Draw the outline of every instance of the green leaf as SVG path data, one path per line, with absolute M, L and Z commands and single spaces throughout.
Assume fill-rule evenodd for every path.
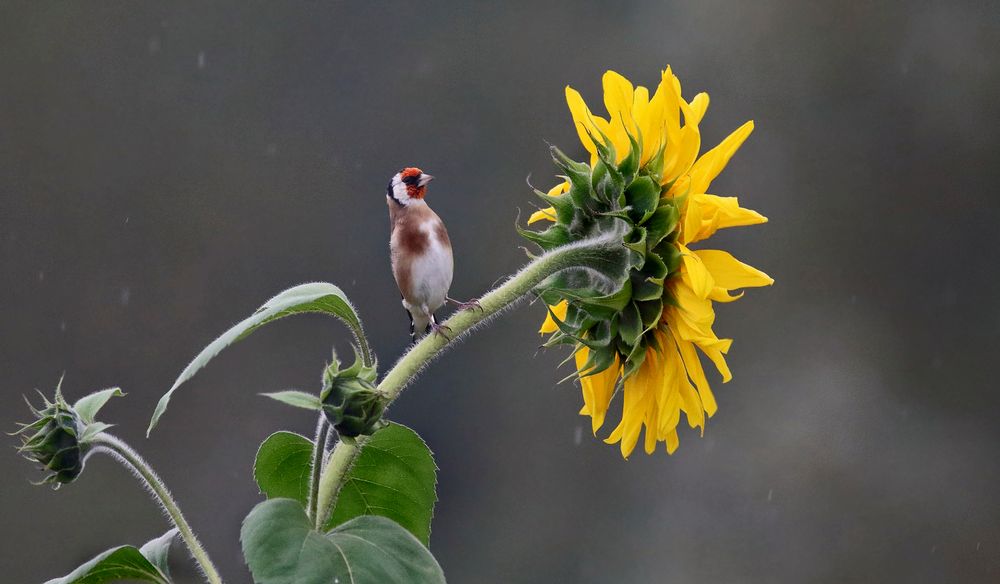
M 85 425 L 83 430 L 80 434 L 78 441 L 84 443 L 90 441 L 99 434 L 112 427 L 114 425 L 101 422 L 94 422 Z
M 323 313 L 340 319 L 348 326 L 362 347 L 365 354 L 369 353 L 360 320 L 354 308 L 340 288 L 328 283 L 310 283 L 300 285 L 284 291 L 269 300 L 252 315 L 232 327 L 202 350 L 182 372 L 173 385 L 160 399 L 155 409 L 147 431 L 148 436 L 166 410 L 173 393 L 182 384 L 189 379 L 225 348 L 246 337 L 265 324 L 293 314 L 312 313 Z
M 336 505 L 325 527 L 330 528 L 362 515 L 378 515 L 390 518 L 408 530 L 425 545 L 429 545 L 430 530 L 436 496 L 436 466 L 429 448 L 413 429 L 396 423 L 375 432 L 364 445 L 356 463 L 348 475 L 338 497 Z
M 386 427 L 377 431 L 366 441 L 356 463 L 346 477 L 335 507 L 325 527 L 329 529 L 360 515 L 380 515 L 392 519 L 407 529 L 423 543 L 428 546 L 436 494 L 436 467 L 430 450 L 416 432 L 403 425 L 391 423 Z M 261 491 L 269 498 L 291 498 L 305 505 L 308 497 L 313 441 L 294 433 L 282 431 L 271 435 L 260 445 L 254 468 L 254 477 Z
M 177 533 L 177 529 L 172 529 L 162 536 L 147 543 L 140 549 L 130 546 L 121 546 L 105 551 L 82 565 L 66 576 L 50 580 L 45 584 L 100 584 L 125 580 L 170 584 L 166 561 L 170 545 Z
M 82 420 L 88 424 L 94 422 L 99 411 L 112 397 L 120 397 L 126 395 L 120 388 L 114 387 L 95 392 L 79 399 L 73 406 Z
M 305 437 L 295 433 L 284 431 L 279 431 L 266 438 L 259 448 L 254 465 L 254 477 L 261 491 L 269 498 L 289 498 L 307 504 L 311 471 L 313 442 Z
M 259 503 L 245 519 L 241 531 L 241 540 L 245 559 L 256 584 L 330 584 L 337 582 L 344 584 L 443 584 L 445 580 L 442 570 L 432 555 L 413 535 L 389 519 L 371 516 L 358 517 L 325 534 L 314 530 L 302 504 L 290 499 L 278 498 Z
M 318 396 L 305 392 L 294 390 L 279 391 L 281 392 L 262 393 L 262 395 L 294 407 L 311 410 L 318 411 L 322 409 L 322 404 Z

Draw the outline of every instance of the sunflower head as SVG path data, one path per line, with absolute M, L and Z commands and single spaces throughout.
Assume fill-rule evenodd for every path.
M 620 361 L 627 377 L 639 369 L 648 349 L 656 344 L 655 338 L 649 334 L 658 324 L 665 302 L 672 302 L 664 283 L 679 269 L 681 259 L 676 244 L 682 199 L 665 196 L 672 185 L 662 183 L 664 144 L 653 157 L 640 166 L 642 135 L 630 136 L 628 153 L 621 158 L 607 135 L 590 136 L 596 147 L 597 159 L 592 165 L 572 160 L 555 146 L 549 147 L 554 161 L 566 182 L 548 193 L 534 191 L 542 200 L 551 205 L 553 224 L 543 231 L 520 230 L 521 235 L 537 244 L 545 251 L 579 240 L 617 232 L 627 252 L 627 277 L 616 281 L 593 273 L 561 273 L 543 282 L 538 291 L 548 306 L 568 302 L 565 316 L 553 319 L 557 327 L 546 345 L 569 344 L 587 346 L 589 356 L 583 371 L 598 374 Z
M 717 408 L 697 351 L 714 363 L 725 382 L 732 378 L 724 357 L 733 341 L 715 336 L 713 302 L 730 302 L 743 296 L 730 291 L 774 283 L 766 274 L 739 261 L 726 251 L 691 248 L 723 228 L 764 223 L 766 217 L 740 206 L 736 198 L 708 194 L 709 186 L 754 127 L 748 121 L 714 148 L 699 156 L 701 138 L 698 126 L 709 105 L 708 95 L 700 93 L 689 102 L 682 97 L 680 82 L 668 66 L 654 92 L 632 84 L 618 73 L 606 72 L 603 82 L 608 118 L 593 115 L 578 92 L 566 87 L 566 98 L 582 144 L 591 155 L 588 163 L 574 161 L 554 146 L 550 149 L 563 181 L 547 192 L 535 192 L 549 207 L 533 214 L 527 223 L 550 221 L 552 225 L 541 231 L 519 229 L 520 234 L 546 251 L 592 237 L 620 237 L 626 265 L 617 270 L 565 270 L 543 281 L 535 290 L 548 306 L 549 314 L 540 332 L 551 334 L 546 345 L 571 344 L 585 403 L 580 413 L 591 417 L 594 434 L 603 424 L 611 400 L 620 388 L 624 393 L 622 419 L 606 441 L 620 443 L 623 456 L 630 455 L 645 427 L 645 450 L 650 453 L 661 440 L 672 453 L 678 444 L 676 428 L 683 412 L 690 426 L 704 428 L 706 416 L 712 416 Z

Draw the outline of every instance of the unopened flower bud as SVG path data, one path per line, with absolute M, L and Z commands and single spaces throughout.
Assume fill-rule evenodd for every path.
M 36 416 L 35 422 L 24 426 L 21 430 L 23 443 L 19 450 L 22 455 L 40 465 L 50 472 L 41 482 L 59 485 L 69 483 L 76 479 L 83 470 L 85 457 L 88 447 L 79 440 L 83 427 L 78 415 L 63 399 L 57 392 L 55 402 L 49 402 L 46 398 L 43 410 L 32 409 Z M 36 432 L 28 437 L 30 431 Z

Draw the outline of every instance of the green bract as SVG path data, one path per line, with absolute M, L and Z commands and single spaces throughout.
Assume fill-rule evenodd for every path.
M 350 367 L 341 371 L 340 364 L 335 355 L 331 364 L 323 372 L 323 387 L 320 397 L 323 404 L 322 409 L 328 421 L 342 437 L 354 438 L 360 435 L 369 435 L 381 426 L 380 422 L 386 403 L 385 397 L 377 391 L 374 382 L 376 378 L 375 368 L 364 366 L 361 354 L 356 350 L 355 363 Z
M 641 140 L 630 136 L 630 152 L 619 163 L 611 140 L 593 137 L 598 156 L 593 166 L 573 160 L 552 145 L 551 153 L 569 187 L 563 195 L 552 195 L 536 190 L 536 194 L 554 209 L 554 224 L 540 232 L 518 228 L 519 233 L 546 251 L 603 234 L 620 232 L 623 246 L 628 249 L 626 278 L 613 279 L 593 271 L 567 270 L 550 277 L 537 286 L 535 291 L 550 307 L 566 300 L 568 305 L 565 320 L 552 316 L 558 328 L 545 346 L 561 344 L 584 345 L 589 349 L 587 364 L 579 369 L 587 375 L 600 372 L 612 366 L 617 358 L 622 365 L 624 378 L 637 371 L 645 357 L 647 348 L 656 342 L 651 332 L 659 322 L 665 303 L 673 302 L 663 285 L 680 267 L 681 257 L 676 243 L 682 198 L 665 197 L 672 184 L 662 185 L 663 147 L 641 169 L 638 164 L 642 149 Z
M 25 425 L 17 432 L 22 438 L 22 444 L 18 451 L 28 459 L 37 463 L 50 473 L 38 484 L 53 484 L 57 486 L 74 481 L 82 472 L 87 454 L 91 450 L 93 438 L 111 426 L 94 420 L 94 416 L 110 397 L 125 395 L 116 387 L 93 393 L 81 399 L 71 406 L 66 402 L 61 393 L 61 380 L 56 389 L 53 402 L 40 393 L 44 404 L 41 410 L 28 404 L 36 419 L 31 423 Z

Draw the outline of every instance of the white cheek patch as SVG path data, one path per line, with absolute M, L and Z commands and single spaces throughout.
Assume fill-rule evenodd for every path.
M 394 180 L 391 184 L 390 188 L 391 190 L 391 195 L 395 201 L 402 205 L 406 205 L 410 203 L 411 199 L 408 194 L 406 184 L 400 180 Z

